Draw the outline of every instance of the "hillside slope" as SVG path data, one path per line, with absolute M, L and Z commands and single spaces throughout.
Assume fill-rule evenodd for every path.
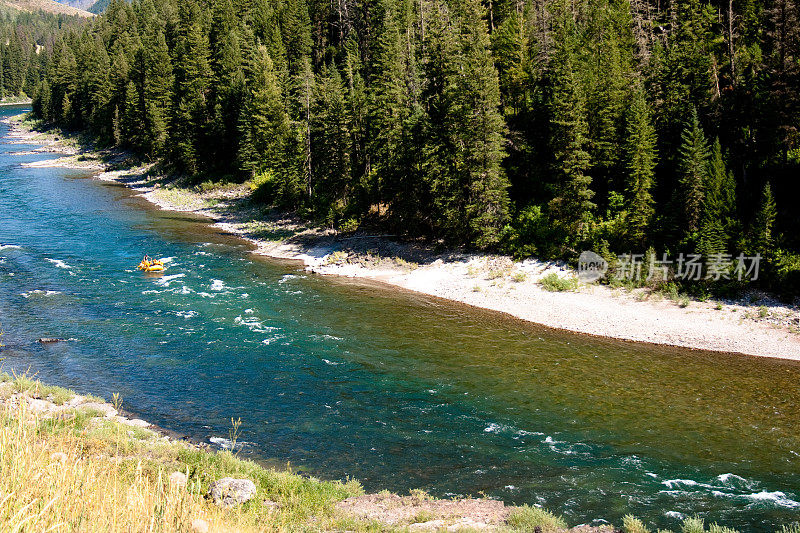
M 88 11 L 94 4 L 96 0 L 56 0 L 59 4 L 70 6 L 79 9 Z
M 93 14 L 83 10 L 51 0 L 0 0 L 0 4 L 15 9 L 28 12 L 43 11 L 56 14 L 62 14 L 71 16 L 75 15 L 83 17 L 93 17 Z

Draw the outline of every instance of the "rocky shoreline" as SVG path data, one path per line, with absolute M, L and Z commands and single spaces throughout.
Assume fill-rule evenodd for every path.
M 64 137 L 34 132 L 17 117 L 6 121 L 12 128 L 8 136 L 16 143 L 42 143 L 47 151 L 66 153 L 62 158 L 26 164 L 30 166 L 78 168 L 97 172 L 96 178 L 125 184 L 162 209 L 197 213 L 209 217 L 217 228 L 252 241 L 257 253 L 276 258 L 302 261 L 308 272 L 368 279 L 405 289 L 511 315 L 516 318 L 554 328 L 603 337 L 702 350 L 800 360 L 800 313 L 797 307 L 782 304 L 759 292 L 737 301 L 677 302 L 639 289 L 631 290 L 588 284 L 566 292 L 550 292 L 542 287 L 540 280 L 551 273 L 568 279 L 574 273 L 563 264 L 531 260 L 516 262 L 507 257 L 452 251 L 442 252 L 420 243 L 398 243 L 389 237 L 364 234 L 346 235 L 311 226 L 293 217 L 272 212 L 247 203 L 248 185 L 228 185 L 203 191 L 180 187 L 179 183 L 154 174 L 151 165 L 111 170 L 107 160 L 117 158 L 116 167 L 125 156 L 118 153 L 101 153 L 79 148 L 72 139 L 66 145 Z

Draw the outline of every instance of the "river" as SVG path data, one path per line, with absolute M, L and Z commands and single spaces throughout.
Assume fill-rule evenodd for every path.
M 223 446 L 233 419 L 241 418 L 242 456 L 328 479 L 357 478 L 370 490 L 423 488 L 438 496 L 486 494 L 513 503 L 539 504 L 565 515 L 571 523 L 614 521 L 631 511 L 652 526 L 676 528 L 680 517 L 694 514 L 745 530 L 772 531 L 776 525 L 800 520 L 800 364 L 796 362 L 693 351 L 594 338 L 535 326 L 496 314 L 370 283 L 307 274 L 296 264 L 257 257 L 248 243 L 213 229 L 201 217 L 153 209 L 125 187 L 92 179 L 84 171 L 21 167 L 21 163 L 57 156 L 25 153 L 36 146 L 8 143 L 6 125 L 0 126 L 0 322 L 4 331 L 3 370 L 35 373 L 44 381 L 107 397 L 118 392 L 126 409 L 164 428 Z M 143 274 L 134 268 L 144 254 L 167 258 L 168 270 L 161 276 Z M 49 345 L 37 344 L 39 337 L 63 337 L 71 341 Z M 2 108 L 0 117 L 18 113 L 21 108 Z

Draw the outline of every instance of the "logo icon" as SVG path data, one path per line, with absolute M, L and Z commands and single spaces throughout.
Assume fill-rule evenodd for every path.
M 589 283 L 599 280 L 604 276 L 608 269 L 608 264 L 606 260 L 595 252 L 589 251 L 583 251 L 580 255 L 578 261 L 578 277 L 582 282 Z

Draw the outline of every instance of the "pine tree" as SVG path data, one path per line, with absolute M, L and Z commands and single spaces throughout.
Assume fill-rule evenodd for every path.
M 90 45 L 86 70 L 86 77 L 84 84 L 86 85 L 88 101 L 87 118 L 93 130 L 103 142 L 111 142 L 113 138 L 112 131 L 111 111 L 112 90 L 111 81 L 109 76 L 110 66 L 110 61 L 103 43 L 98 39 L 93 39 Z
M 670 29 L 669 42 L 662 72 L 659 73 L 662 81 L 664 122 L 668 125 L 677 125 L 692 107 L 703 109 L 708 105 L 712 92 L 712 68 L 708 45 L 710 37 L 709 23 L 704 11 L 704 6 L 700 0 L 676 0 L 670 4 Z
M 549 105 L 551 120 L 550 146 L 554 159 L 557 194 L 550 204 L 552 215 L 564 232 L 566 241 L 573 243 L 581 241 L 587 235 L 591 211 L 596 206 L 591 200 L 595 194 L 590 187 L 593 178 L 588 174 L 591 164 L 590 155 L 588 151 L 588 125 L 586 120 L 585 99 L 582 88 L 577 78 L 574 19 L 566 3 L 561 2 L 557 8 L 554 41 L 554 52 L 548 75 L 552 87 Z
M 797 124 L 800 119 L 800 66 L 797 61 L 800 57 L 800 4 L 795 0 L 772 0 L 768 2 L 765 47 L 767 52 L 766 63 L 768 79 L 768 92 L 771 104 L 768 108 L 768 119 L 764 134 L 773 138 L 783 163 L 787 163 L 790 147 L 800 142 L 800 134 L 797 129 Z
M 131 81 L 126 84 L 125 91 L 124 102 L 122 116 L 120 120 L 121 145 L 125 147 L 129 147 L 135 150 L 141 150 L 143 146 L 142 138 L 144 128 L 143 119 L 143 107 L 141 95 L 134 82 Z
M 112 128 L 113 140 L 115 145 L 121 145 L 125 144 L 125 140 L 123 136 L 123 117 L 125 113 L 126 97 L 126 91 L 130 74 L 130 66 L 127 56 L 121 44 L 113 56 L 109 74 L 112 91 L 112 100 L 110 104 L 112 111 Z
M 285 44 L 283 40 L 279 10 L 280 6 L 268 0 L 253 0 L 252 12 L 253 22 L 253 29 L 255 40 L 266 46 L 270 57 L 273 63 L 273 68 L 284 92 L 288 90 L 289 70 Z
M 208 38 L 201 23 L 199 9 L 196 2 L 182 2 L 176 47 L 174 105 L 169 131 L 168 148 L 171 160 L 180 169 L 190 173 L 196 173 L 200 164 L 198 153 L 203 153 L 209 150 L 209 144 L 207 140 L 209 123 L 209 80 L 211 76 Z
M 240 32 L 231 0 L 214 0 L 210 37 L 211 63 L 213 74 L 211 89 L 211 103 L 213 111 L 213 121 L 212 130 L 215 142 L 210 146 L 209 154 L 213 159 L 207 162 L 219 168 L 228 169 L 233 167 L 238 157 L 239 143 L 238 135 L 241 106 L 243 102 L 245 83 L 243 68 L 243 56 L 240 38 Z
M 372 192 L 366 175 L 369 169 L 369 160 L 367 152 L 367 94 L 365 81 L 362 75 L 363 66 L 356 38 L 349 38 L 345 45 L 344 80 L 346 87 L 346 99 L 348 110 L 350 136 L 352 145 L 350 149 L 352 178 L 354 183 L 353 196 L 354 210 L 364 213 L 369 209 Z
M 682 227 L 686 234 L 690 235 L 698 230 L 701 215 L 704 196 L 704 186 L 707 181 L 709 152 L 707 143 L 698 119 L 697 112 L 693 110 L 681 136 L 681 144 L 679 152 L 679 169 L 680 199 L 683 209 L 683 218 Z
M 707 256 L 714 254 L 723 253 L 727 250 L 730 237 L 729 231 L 732 225 L 733 212 L 730 203 L 733 193 L 725 189 L 730 186 L 731 177 L 724 162 L 720 141 L 718 137 L 713 144 L 709 158 L 708 170 L 704 187 L 704 196 L 700 226 L 700 253 Z
M 776 205 L 769 182 L 767 182 L 763 188 L 759 208 L 755 215 L 751 231 L 751 236 L 750 240 L 753 251 L 759 253 L 763 256 L 768 256 L 774 249 L 774 224 L 777 217 L 777 209 Z
M 299 140 L 294 156 L 291 160 L 291 164 L 297 168 L 298 174 L 302 176 L 305 184 L 305 194 L 307 202 L 312 199 L 315 184 L 314 179 L 312 153 L 312 132 L 313 122 L 312 118 L 315 88 L 315 81 L 309 57 L 305 57 L 297 75 L 291 78 L 291 85 L 293 96 L 290 102 L 290 117 L 294 111 L 294 119 L 292 123 L 295 138 Z
M 383 17 L 373 67 L 374 76 L 370 83 L 368 120 L 369 128 L 368 150 L 370 161 L 369 185 L 374 195 L 375 203 L 389 205 L 389 217 L 393 225 L 405 232 L 415 232 L 420 221 L 419 210 L 424 203 L 424 187 L 412 140 L 415 124 L 422 112 L 419 102 L 419 95 L 414 92 L 415 82 L 413 56 L 409 56 L 397 23 L 395 12 L 387 6 Z
M 27 66 L 25 74 L 25 79 L 23 89 L 25 93 L 30 95 L 34 94 L 35 90 L 38 86 L 41 80 L 41 75 L 43 71 L 39 55 L 37 55 L 35 46 L 32 46 L 28 53 Z
M 397 191 L 393 174 L 396 170 L 397 158 L 402 148 L 405 124 L 410 110 L 411 103 L 407 95 L 406 73 L 404 67 L 402 41 L 391 11 L 387 11 L 384 18 L 374 65 L 375 76 L 371 84 L 369 99 L 369 119 L 371 130 L 369 150 L 372 157 L 372 170 L 379 183 L 375 186 L 379 198 L 393 196 Z
M 171 92 L 173 84 L 173 76 L 171 63 L 164 33 L 159 33 L 148 36 L 140 53 L 141 57 L 139 61 L 142 69 L 142 79 L 143 84 L 140 91 L 144 113 L 143 120 L 143 149 L 146 154 L 155 157 L 162 156 L 167 134 L 168 118 L 170 116 Z
M 526 89 L 526 85 L 529 81 L 528 71 L 530 67 L 530 59 L 528 55 L 530 45 L 523 15 L 514 10 L 502 23 L 492 35 L 492 46 L 494 59 L 498 69 L 501 91 L 504 107 L 511 110 L 515 113 L 519 113 L 523 109 Z
M 586 23 L 583 39 L 587 42 L 586 66 L 576 65 L 579 70 L 585 70 L 583 85 L 587 87 L 588 80 L 586 111 L 589 126 L 590 150 L 595 188 L 598 192 L 621 190 L 624 173 L 623 148 L 623 128 L 630 89 L 639 81 L 633 74 L 634 48 L 630 29 L 632 22 L 629 2 L 590 2 L 588 6 L 589 19 Z
M 308 6 L 305 0 L 287 0 L 281 15 L 281 24 L 290 76 L 301 76 L 304 66 L 304 62 L 311 57 L 312 48 L 311 25 Z
M 508 200 L 507 192 L 508 182 L 500 164 L 504 156 L 504 139 L 505 125 L 499 112 L 500 98 L 498 74 L 491 58 L 489 38 L 481 19 L 481 5 L 471 0 L 458 6 L 461 10 L 451 13 L 444 4 L 437 5 L 429 24 L 425 47 L 425 71 L 428 82 L 423 96 L 428 105 L 427 140 L 425 170 L 433 201 L 433 220 L 441 233 L 456 242 L 471 242 L 481 248 L 497 243 L 501 227 L 506 223 Z
M 643 249 L 654 213 L 654 202 L 651 191 L 654 182 L 657 159 L 655 130 L 652 124 L 650 109 L 642 85 L 638 83 L 633 92 L 626 119 L 626 139 L 624 147 L 627 170 L 626 188 L 628 216 L 627 223 L 628 237 L 631 243 Z
M 320 214 L 329 224 L 335 224 L 346 211 L 349 193 L 351 189 L 351 139 L 349 127 L 350 122 L 345 95 L 345 88 L 341 75 L 335 66 L 326 66 L 322 71 L 315 82 L 313 105 L 311 113 L 311 153 L 313 173 L 314 191 L 313 199 Z
M 501 230 L 507 220 L 508 212 L 507 178 L 501 166 L 505 153 L 505 124 L 500 113 L 500 94 L 498 74 L 491 56 L 489 38 L 482 20 L 481 5 L 477 0 L 466 0 L 460 15 L 461 55 L 461 75 L 458 79 L 457 92 L 460 123 L 461 140 L 458 144 L 463 152 L 463 168 L 466 191 L 465 219 L 469 226 L 469 233 L 465 235 L 467 241 L 483 248 L 497 244 Z
M 77 91 L 78 69 L 75 57 L 71 49 L 62 42 L 56 62 L 53 77 L 53 95 L 51 99 L 51 104 L 53 108 L 49 114 L 57 121 L 61 121 L 69 127 L 72 122 L 71 109 L 65 108 L 63 104 L 65 100 L 69 100 L 69 95 L 73 94 Z
M 50 84 L 46 77 L 38 86 L 32 102 L 32 111 L 34 115 L 42 118 L 49 119 L 47 112 L 50 107 L 50 102 L 52 95 Z
M 253 71 L 256 77 L 251 81 L 250 93 L 245 103 L 242 122 L 242 145 L 240 149 L 240 164 L 243 170 L 252 176 L 266 172 L 271 174 L 273 201 L 282 206 L 295 207 L 299 204 L 303 191 L 302 181 L 291 165 L 286 165 L 290 148 L 288 145 L 294 141 L 288 116 L 284 108 L 280 88 L 266 47 L 260 46 L 255 52 L 256 56 L 253 61 Z
M 465 192 L 457 180 L 459 164 L 459 150 L 457 145 L 456 96 L 455 81 L 459 72 L 459 48 L 451 27 L 453 22 L 446 3 L 434 0 L 425 14 L 425 36 L 422 61 L 424 83 L 420 99 L 425 104 L 425 115 L 420 119 L 421 163 L 423 190 L 416 195 L 420 205 L 412 206 L 416 214 L 414 222 L 416 231 L 433 232 L 455 239 L 456 232 L 460 229 L 458 221 L 464 214 Z
M 8 44 L 3 59 L 3 75 L 4 85 L 7 93 L 13 95 L 17 95 L 21 92 L 24 76 L 23 70 L 24 62 L 22 48 L 16 32 L 12 30 L 8 40 Z

